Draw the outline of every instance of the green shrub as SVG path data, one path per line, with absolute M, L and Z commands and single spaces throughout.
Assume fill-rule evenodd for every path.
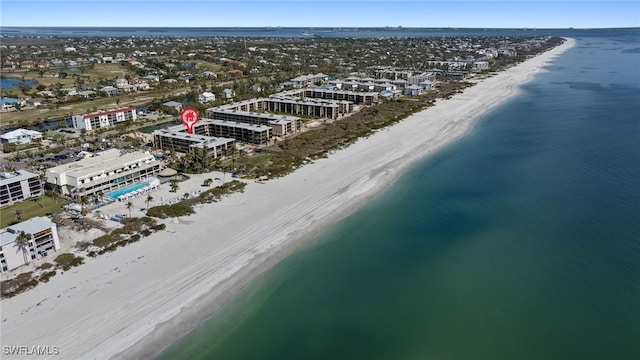
M 54 260 L 59 268 L 61 268 L 66 271 L 73 267 L 83 264 L 84 258 L 80 257 L 81 256 L 76 256 L 70 253 L 63 253 Z
M 151 226 L 151 229 L 155 231 L 165 230 L 164 229 L 166 228 L 166 224 L 162 223 L 160 224 L 159 224 Z
M 115 232 L 115 231 L 110 234 L 106 234 L 99 237 L 93 240 L 92 244 L 98 247 L 104 247 L 108 246 L 114 242 L 118 241 L 120 237 L 119 234 L 114 234 Z
M 195 212 L 192 207 L 184 202 L 180 202 L 175 204 L 158 206 L 148 209 L 147 214 L 154 217 L 159 218 L 163 218 L 185 216 L 190 215 Z
M 38 285 L 38 281 L 32 277 L 32 272 L 28 272 L 20 274 L 15 278 L 8 280 L 0 282 L 0 296 L 3 298 L 9 298 L 21 293 L 34 287 Z
M 45 270 L 50 268 L 53 267 L 54 267 L 54 265 L 50 263 L 47 262 L 42 264 L 36 268 L 40 270 Z
M 149 229 L 145 229 L 140 232 L 143 236 L 146 236 L 144 237 L 151 235 L 152 233 Z
M 49 279 L 57 274 L 56 270 L 51 270 L 53 271 L 46 272 L 40 275 L 39 280 L 40 282 L 44 282 L 45 283 L 49 281 Z

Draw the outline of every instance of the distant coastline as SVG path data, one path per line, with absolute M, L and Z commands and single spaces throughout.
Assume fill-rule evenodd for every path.
M 563 36 L 568 37 L 586 35 L 595 32 L 609 31 L 614 29 L 575 29 L 571 28 L 557 29 L 509 28 L 443 28 L 377 27 L 188 27 L 161 28 L 157 27 L 23 27 L 1 26 L 0 35 L 5 36 L 46 37 L 120 37 L 128 36 L 209 37 L 260 37 L 283 38 L 300 38 L 309 37 L 303 33 L 313 33 L 315 37 L 349 38 L 388 37 L 460 36 L 527 36 L 531 35 L 542 36 Z M 624 28 L 621 30 L 640 31 L 640 28 Z

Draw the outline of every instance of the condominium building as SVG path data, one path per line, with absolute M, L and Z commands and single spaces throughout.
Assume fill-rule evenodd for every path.
M 289 80 L 288 83 L 298 88 L 324 82 L 328 81 L 328 75 L 320 73 L 318 74 L 310 74 L 297 77 Z
M 282 95 L 294 97 L 298 97 L 308 99 L 317 99 L 341 101 L 347 101 L 354 104 L 372 105 L 378 102 L 378 92 L 373 91 L 371 92 L 360 92 L 341 90 L 333 90 L 321 88 L 307 88 L 299 90 L 293 90 L 281 93 Z M 380 91 L 387 89 L 384 86 Z
M 120 109 L 95 113 L 83 115 L 75 115 L 71 117 L 74 128 L 83 129 L 88 131 L 97 129 L 110 127 L 118 123 L 130 120 L 135 121 L 137 117 L 136 107 L 129 107 Z
M 116 149 L 112 149 L 96 153 L 92 157 L 51 168 L 46 171 L 46 184 L 61 193 L 75 197 L 88 196 L 98 193 L 107 193 L 130 184 L 141 182 L 154 176 L 161 171 L 161 163 L 151 153 L 140 151 L 126 152 Z
M 43 187 L 39 175 L 23 170 L 19 170 L 14 172 L 0 172 L 0 207 L 8 206 L 27 199 L 40 196 L 44 193 Z
M 266 113 L 260 113 L 238 110 L 238 108 L 243 109 L 251 109 L 259 106 L 257 101 L 250 102 L 246 101 L 238 106 L 232 106 L 228 105 L 215 108 L 207 109 L 207 116 L 214 120 L 219 120 L 236 122 L 250 124 L 263 125 L 271 127 L 274 135 L 283 136 L 298 132 L 302 127 L 302 120 L 297 117 L 282 115 L 277 115 Z
M 239 141 L 251 144 L 259 145 L 263 145 L 267 144 L 273 135 L 273 131 L 270 126 L 237 122 L 231 121 L 207 119 L 202 119 L 197 131 L 201 131 L 210 136 L 219 136 L 227 138 L 232 138 Z
M 194 126 L 192 134 L 187 133 L 185 127 L 181 125 L 173 126 L 165 129 L 155 130 L 153 134 L 155 146 L 160 149 L 184 153 L 201 153 L 203 149 L 206 151 L 207 155 L 215 159 L 230 153 L 235 144 L 234 138 L 209 136 L 210 132 L 207 128 L 204 119 Z
M 49 256 L 51 253 L 60 249 L 60 244 L 56 224 L 52 222 L 46 217 L 35 217 L 20 223 L 12 225 L 6 228 L 0 229 L 0 270 L 3 272 L 11 270 L 28 263 L 35 259 Z M 23 245 L 19 245 L 19 236 L 23 232 L 28 236 L 28 243 Z

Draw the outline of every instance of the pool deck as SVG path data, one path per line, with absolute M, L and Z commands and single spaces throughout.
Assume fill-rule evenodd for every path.
M 150 194 L 154 200 L 148 205 L 152 206 L 161 204 L 160 203 L 183 198 L 185 193 L 190 193 L 194 196 L 201 192 L 223 184 L 223 180 L 214 180 L 211 186 L 203 186 L 203 181 L 209 178 L 214 179 L 218 178 L 223 179 L 227 182 L 234 180 L 247 181 L 238 178 L 234 179 L 228 171 L 224 176 L 222 172 L 215 171 L 202 174 L 187 174 L 191 178 L 178 183 L 178 188 L 177 192 L 172 192 L 169 182 L 161 184 L 158 189 L 131 199 L 132 204 L 131 213 L 131 217 L 140 217 L 145 216 L 147 204 L 146 199 Z M 90 219 L 95 211 L 100 211 L 109 218 L 117 214 L 124 214 L 129 216 L 129 209 L 126 208 L 127 201 L 120 202 L 116 200 L 112 203 L 93 210 L 85 216 Z M 103 224 L 106 228 L 113 229 L 120 227 L 120 223 L 110 220 L 96 220 Z

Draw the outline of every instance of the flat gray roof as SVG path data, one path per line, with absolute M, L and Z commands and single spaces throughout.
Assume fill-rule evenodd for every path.
M 117 168 L 132 163 L 147 160 L 145 159 L 156 160 L 151 154 L 140 151 L 135 151 L 128 153 L 123 153 L 117 149 L 111 149 L 101 152 L 95 153 L 93 157 L 83 159 L 79 161 L 73 162 L 48 169 L 48 172 L 60 174 L 65 172 L 67 176 L 76 178 L 106 171 L 113 168 Z
M 28 179 L 33 177 L 37 177 L 39 175 L 23 170 L 18 170 L 14 172 L 0 172 L 0 186 Z
M 203 143 L 209 146 L 214 146 L 223 145 L 227 143 L 235 141 L 235 139 L 228 138 L 222 137 L 213 137 L 204 135 L 196 134 L 190 134 L 184 131 L 185 129 L 183 125 L 177 125 L 164 129 L 156 130 L 152 133 L 177 139 L 187 140 L 196 143 Z M 195 126 L 199 126 L 203 123 L 201 121 Z
M 43 230 L 51 227 L 54 223 L 45 217 L 35 217 L 20 223 L 12 225 L 6 228 L 0 229 L 0 247 L 11 243 L 15 241 L 19 233 L 23 231 L 28 234 L 36 233 Z

